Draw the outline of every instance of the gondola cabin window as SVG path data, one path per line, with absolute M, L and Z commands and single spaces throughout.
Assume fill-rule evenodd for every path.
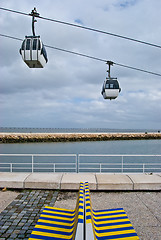
M 30 50 L 30 39 L 27 39 L 26 44 L 26 50 Z
M 34 39 L 33 42 L 33 50 L 36 50 L 37 48 L 37 39 Z

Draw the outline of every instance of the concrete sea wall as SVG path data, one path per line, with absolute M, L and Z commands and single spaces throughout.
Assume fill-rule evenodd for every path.
M 161 133 L 157 132 L 159 133 L 49 133 L 0 133 L 0 143 L 17 143 L 38 142 L 67 142 L 72 141 L 70 142 L 83 141 L 94 141 L 123 140 L 144 140 L 157 139 L 161 139 Z

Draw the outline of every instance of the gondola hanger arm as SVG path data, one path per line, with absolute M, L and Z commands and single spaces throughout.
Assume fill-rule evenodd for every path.
M 111 66 L 113 66 L 114 63 L 111 61 L 107 61 L 106 63 L 109 67 L 107 71 L 108 73 L 108 78 L 111 78 L 110 74 L 110 70 Z
M 35 25 L 34 27 L 35 22 L 36 22 L 38 21 L 34 18 L 37 17 L 41 16 L 40 15 L 37 11 L 35 7 L 34 8 L 29 15 L 32 16 L 32 32 L 34 37 L 35 35 Z

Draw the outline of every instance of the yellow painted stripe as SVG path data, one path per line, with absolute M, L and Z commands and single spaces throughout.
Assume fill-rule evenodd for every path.
M 83 209 L 79 209 L 79 213 L 85 212 L 83 210 Z
M 86 206 L 86 209 L 91 209 L 91 206 Z
M 95 233 L 98 237 L 102 237 L 116 235 L 127 234 L 132 233 L 136 233 L 134 229 L 130 230 L 122 231 L 113 232 L 109 232 L 105 233 L 107 232 L 103 233 L 99 233 L 95 232 Z
M 79 206 L 84 206 L 84 204 L 83 203 L 79 203 Z
M 137 236 L 131 236 L 133 237 L 129 237 L 119 238 L 119 240 L 139 240 L 139 237 Z M 96 239 L 96 238 L 95 237 L 95 239 Z
M 43 225 L 36 225 L 35 228 L 39 228 L 43 229 L 56 231 L 69 232 L 69 233 L 73 231 L 74 227 L 71 229 L 63 228 L 55 227 L 51 227 Z
M 53 211 L 43 210 L 42 214 L 43 213 L 51 213 L 61 215 L 70 216 L 74 216 L 75 212 L 73 213 L 69 213 L 59 212 Z
M 52 221 L 47 220 L 39 219 L 37 223 L 42 222 L 43 223 L 56 224 L 60 226 L 60 225 L 65 226 L 72 226 L 74 223 L 75 222 L 71 223 L 66 223 L 62 222 Z
M 65 211 L 74 212 L 75 210 L 76 209 L 72 210 L 60 208 L 58 208 L 47 206 L 46 205 L 44 209 L 47 208 L 55 210 L 60 210 Z
M 104 214 L 118 213 L 122 213 L 126 214 L 124 210 L 119 210 L 117 211 L 111 211 L 97 212 L 93 211 L 93 212 L 95 215 Z
M 116 215 L 112 216 L 114 215 L 110 216 L 112 215 L 108 216 L 99 216 L 101 217 L 93 216 L 93 217 L 95 220 L 100 219 L 105 219 L 112 218 L 123 217 L 127 217 L 127 215 L 125 214 L 118 214 L 120 215 Z
M 27 240 L 41 240 L 43 239 L 34 238 L 30 238 Z
M 87 219 L 86 222 L 87 224 L 92 222 L 91 219 Z
M 53 237 L 63 239 L 71 239 L 71 234 L 70 236 L 57 234 L 49 233 L 41 232 L 37 231 L 33 231 L 32 234 L 36 235 L 41 236 Z
M 58 217 L 48 215 L 42 214 L 41 213 L 41 217 L 49 218 L 56 219 L 54 220 L 58 219 L 62 220 L 73 221 L 74 219 L 74 217 L 72 218 Z
M 103 221 L 99 221 L 99 225 L 100 224 L 113 223 L 115 223 L 118 222 L 116 223 L 121 222 L 121 223 L 124 222 L 129 221 L 129 219 L 118 219 L 116 220 L 111 220 Z M 98 224 L 98 222 L 93 219 L 94 223 L 97 224 Z
M 133 240 L 139 240 L 139 237 L 137 236 L 132 236 L 134 237 L 123 238 L 119 238 L 119 240 L 128 240 L 126 239 Z
M 100 227 L 95 226 L 95 229 L 100 230 L 112 229 L 119 228 L 117 229 L 127 227 L 132 227 L 132 224 L 125 224 L 123 225 L 114 225 L 110 226 Z

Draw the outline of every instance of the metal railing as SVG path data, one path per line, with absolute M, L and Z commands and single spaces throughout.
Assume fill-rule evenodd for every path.
M 15 157 L 25 157 L 29 158 L 29 162 L 16 162 L 14 159 L 14 162 L 8 162 L 3 161 L 3 163 L 0 159 L 0 171 L 4 171 L 7 170 L 11 172 L 16 171 L 28 171 L 33 173 L 34 172 L 42 172 L 40 171 L 47 172 L 78 172 L 77 167 L 77 155 L 75 154 L 0 154 L 1 157 L 10 157 L 8 158 Z M 52 161 L 48 162 L 45 159 L 45 162 L 40 161 L 42 157 L 49 158 L 55 158 L 56 156 L 56 160 L 53 159 Z M 58 161 L 58 157 L 59 159 L 60 157 L 64 159 L 62 161 L 62 159 Z M 66 161 L 66 158 L 70 158 L 70 161 Z M 39 161 L 36 161 L 36 158 L 39 158 Z
M 0 159 L 0 171 L 19 172 L 25 172 L 23 171 L 32 172 L 93 172 L 106 173 L 104 172 L 118 173 L 143 172 L 141 173 L 150 172 L 161 172 L 161 155 L 138 155 L 126 154 L 122 155 L 116 154 L 0 154 L 0 158 L 5 158 L 6 161 Z M 150 161 L 144 162 L 149 158 L 152 160 Z M 12 158 L 12 162 L 8 160 Z M 20 158 L 18 162 L 18 158 Z M 45 158 L 44 160 L 41 158 Z
M 89 172 L 87 171 L 94 172 L 100 172 L 98 173 L 109 172 L 117 173 L 119 172 L 123 173 L 132 172 L 143 172 L 141 173 L 150 172 L 161 172 L 161 155 L 143 155 L 126 154 L 122 155 L 118 154 L 79 154 L 78 157 L 78 172 Z M 138 159 L 143 160 L 143 158 L 150 158 L 148 157 L 157 159 L 158 162 L 155 163 L 153 162 L 139 162 Z M 110 162 L 106 161 L 100 161 L 100 157 L 101 158 L 105 159 L 110 158 Z M 126 162 L 127 157 L 129 162 Z M 130 161 L 135 160 L 135 163 Z M 92 161 L 90 160 L 91 158 L 92 156 Z M 114 160 L 117 161 L 117 162 L 112 161 Z M 95 161 L 93 160 L 95 157 Z M 85 158 L 84 159 L 84 160 L 81 159 Z

